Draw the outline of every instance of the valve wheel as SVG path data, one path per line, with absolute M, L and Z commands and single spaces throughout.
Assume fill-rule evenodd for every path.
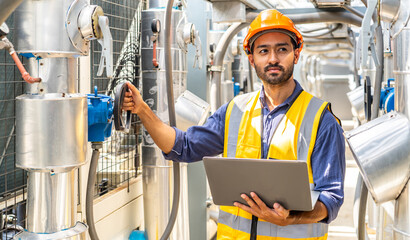
M 115 93 L 114 107 L 113 111 L 114 119 L 114 124 L 116 131 L 122 131 L 120 132 L 128 133 L 130 129 L 131 122 L 131 118 L 132 116 L 131 111 L 126 111 L 126 114 L 122 109 L 123 102 L 124 100 L 125 94 L 128 90 L 128 85 L 124 83 L 119 86 L 118 87 Z

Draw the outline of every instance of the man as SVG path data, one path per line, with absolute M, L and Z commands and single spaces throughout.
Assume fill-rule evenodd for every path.
M 291 20 L 276 10 L 264 10 L 251 24 L 248 34 L 244 40 L 244 48 L 252 65 L 263 83 L 262 90 L 238 96 L 220 108 L 210 117 L 205 125 L 192 127 L 184 133 L 161 122 L 143 101 L 137 89 L 129 83 L 131 91 L 126 95 L 123 108 L 137 114 L 159 148 L 163 151 L 166 158 L 176 161 L 188 162 L 201 160 L 203 156 L 216 155 L 221 153 L 225 156 L 247 158 L 298 159 L 308 161 L 309 179 L 321 193 L 313 210 L 308 212 L 293 212 L 276 203 L 272 206 L 266 206 L 255 193 L 240 195 L 248 203 L 248 206 L 235 202 L 235 207 L 221 205 L 218 223 L 218 239 L 327 239 L 327 224 L 336 218 L 339 209 L 343 202 L 343 184 L 345 168 L 344 155 L 345 147 L 341 127 L 326 103 L 314 97 L 302 89 L 298 82 L 293 79 L 293 67 L 298 61 L 304 40 Z

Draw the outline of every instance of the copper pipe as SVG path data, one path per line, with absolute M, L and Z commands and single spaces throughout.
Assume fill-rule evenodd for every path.
M 156 58 L 156 41 L 154 41 L 153 44 L 153 57 L 152 62 L 154 67 L 157 68 L 158 68 L 159 65 Z
M 26 82 L 31 84 L 37 82 L 41 82 L 41 78 L 33 78 L 26 70 L 18 57 L 16 52 L 12 50 L 11 52 L 10 50 L 10 55 L 11 55 L 15 63 L 19 70 L 22 75 L 22 77 Z

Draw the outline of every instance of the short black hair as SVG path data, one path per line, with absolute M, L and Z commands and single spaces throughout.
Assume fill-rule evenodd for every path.
M 299 48 L 294 39 L 289 36 L 290 39 L 293 46 L 293 48 L 294 50 L 298 48 Z M 250 49 L 251 49 L 251 52 L 249 53 L 253 54 L 254 50 L 254 44 L 255 46 L 254 42 L 257 40 L 253 41 L 253 42 Z

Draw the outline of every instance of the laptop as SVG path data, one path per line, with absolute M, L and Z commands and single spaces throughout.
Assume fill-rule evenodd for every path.
M 216 205 L 221 205 L 232 206 L 235 201 L 240 203 L 247 204 L 240 196 L 243 192 L 250 197 L 250 192 L 254 192 L 266 203 L 268 207 L 272 208 L 274 203 L 277 202 L 287 209 L 301 211 L 312 211 L 319 196 L 320 192 L 313 190 L 313 184 L 309 184 L 307 162 L 300 160 L 284 160 L 262 159 L 225 158 L 221 157 L 204 157 L 203 160 L 213 200 Z

